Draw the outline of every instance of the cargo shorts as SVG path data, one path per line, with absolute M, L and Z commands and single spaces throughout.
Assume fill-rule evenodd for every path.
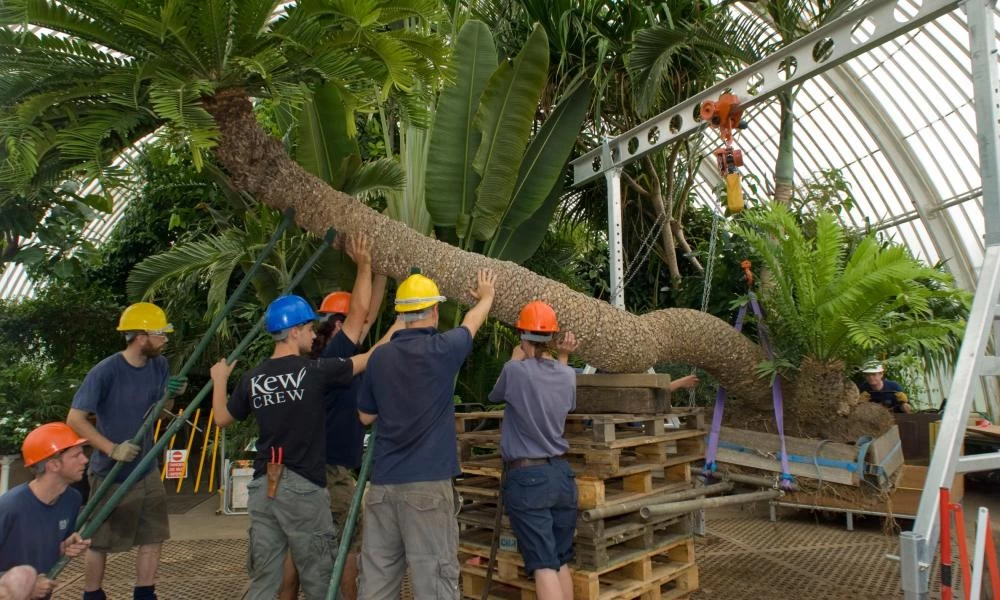
M 273 600 L 283 581 L 285 555 L 290 549 L 294 564 L 299 574 L 301 589 L 307 599 L 325 598 L 333 568 L 339 533 L 328 509 L 330 502 L 327 490 L 285 467 L 274 499 L 267 496 L 267 476 L 259 476 L 248 484 L 249 499 L 248 508 L 251 523 L 249 535 L 248 569 L 251 581 L 247 600 Z
M 362 547 L 358 597 L 367 600 L 397 600 L 399 596 L 403 577 L 409 565 L 414 598 L 459 599 L 458 527 L 456 511 L 457 500 L 452 481 L 448 480 L 394 484 L 371 485 L 365 499 L 365 532 Z
M 578 494 L 573 471 L 564 459 L 552 458 L 549 463 L 516 468 L 507 471 L 503 492 L 504 505 L 525 564 L 525 570 L 530 576 L 536 569 L 549 569 L 558 570 L 574 558 L 573 544 L 577 517 Z
M 165 491 L 158 469 L 152 467 L 145 477 L 139 480 L 130 488 L 121 501 L 92 537 L 91 549 L 98 552 L 107 553 L 125 552 L 136 546 L 159 544 L 169 539 L 169 525 Z M 95 474 L 89 473 L 90 489 L 95 492 L 103 480 Z M 109 498 L 121 484 L 113 484 L 106 493 L 105 499 Z
M 330 495 L 330 509 L 334 520 L 342 533 L 346 530 L 346 524 L 356 487 L 356 481 L 350 469 L 337 465 L 327 465 L 326 470 L 327 480 L 327 489 Z M 360 552 L 362 535 L 362 520 L 363 507 L 359 513 L 349 549 L 350 552 Z

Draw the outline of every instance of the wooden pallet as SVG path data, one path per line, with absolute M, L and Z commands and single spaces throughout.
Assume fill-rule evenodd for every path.
M 694 561 L 694 544 L 690 535 L 674 534 L 657 535 L 654 549 L 637 549 L 625 548 L 615 551 L 612 562 L 600 569 L 589 570 L 573 569 L 574 598 L 580 600 L 630 600 L 634 598 L 668 600 L 685 597 L 698 588 L 698 571 Z M 523 572 L 523 561 L 517 553 L 502 551 L 497 553 L 497 561 L 490 598 L 535 599 L 534 581 Z M 482 540 L 463 536 L 459 543 L 460 552 L 469 557 L 478 557 L 480 560 L 465 561 L 462 568 L 462 589 L 466 598 L 479 598 L 484 584 L 489 550 L 489 535 L 484 535 Z
M 590 521 L 578 519 L 574 541 L 576 567 L 590 570 L 599 569 L 610 563 L 617 552 L 623 549 L 652 550 L 664 533 L 690 534 L 690 521 L 687 515 L 671 515 L 658 517 L 648 521 L 642 520 L 637 512 Z M 492 534 L 495 525 L 496 505 L 495 501 L 484 500 L 465 503 L 457 518 L 462 528 L 462 536 L 468 539 L 478 539 Z M 501 520 L 500 547 L 517 552 L 517 541 L 508 518 L 505 513 Z
M 691 479 L 691 456 L 679 456 L 655 464 L 641 463 L 620 468 L 618 472 L 613 474 L 592 473 L 586 465 L 570 462 L 577 474 L 576 481 L 579 496 L 578 507 L 582 510 L 641 499 L 645 497 L 689 488 Z M 456 483 L 459 492 L 463 495 L 495 498 L 502 469 L 502 461 L 494 455 L 460 463 L 465 476 Z

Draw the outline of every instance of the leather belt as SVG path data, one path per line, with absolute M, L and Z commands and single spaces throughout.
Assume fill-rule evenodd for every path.
M 539 465 L 549 464 L 553 459 L 561 459 L 564 457 L 560 456 L 544 458 L 525 458 L 512 460 L 505 463 L 505 465 L 508 470 L 513 469 Z

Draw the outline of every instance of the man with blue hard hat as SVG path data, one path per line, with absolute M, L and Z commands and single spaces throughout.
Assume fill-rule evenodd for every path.
M 215 422 L 222 428 L 255 414 L 260 429 L 253 480 L 249 485 L 250 542 L 248 566 L 251 582 L 248 598 L 252 600 L 272 600 L 281 586 L 285 553 L 290 550 L 306 599 L 325 598 L 338 543 L 338 533 L 329 509 L 330 501 L 326 485 L 325 450 L 326 446 L 324 401 L 329 388 L 349 386 L 354 375 L 364 370 L 370 353 L 348 358 L 308 358 L 315 336 L 313 324 L 317 317 L 308 303 L 300 296 L 281 296 L 268 306 L 264 324 L 276 343 L 271 357 L 245 373 L 231 395 L 227 398 L 227 382 L 234 366 L 222 359 L 211 368 Z

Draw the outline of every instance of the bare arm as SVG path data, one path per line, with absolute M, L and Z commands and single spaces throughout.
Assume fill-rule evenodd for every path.
M 227 391 L 228 379 L 237 361 L 230 364 L 223 358 L 218 361 L 210 370 L 211 378 L 213 383 L 212 402 L 214 416 L 214 420 L 217 426 L 224 428 L 237 421 L 228 410 L 227 403 L 228 398 Z
M 66 422 L 76 433 L 87 440 L 90 445 L 105 454 L 110 456 L 115 444 L 104 436 L 92 425 L 88 419 L 89 413 L 80 409 L 70 408 Z
M 373 277 L 371 288 L 371 298 L 367 315 L 359 339 L 365 339 L 379 314 L 384 296 L 387 283 L 387 277 L 380 274 Z
M 697 376 L 692 374 L 693 375 L 687 375 L 671 381 L 670 386 L 670 391 L 676 391 L 680 389 L 690 389 L 695 387 L 699 384 L 700 380 Z
M 376 415 L 369 414 L 359 410 L 358 412 L 360 421 L 363 425 L 367 426 L 375 422 L 378 416 Z
M 369 238 L 362 234 L 351 236 L 347 246 L 347 252 L 357 266 L 357 273 L 351 295 L 350 308 L 347 316 L 343 324 L 343 332 L 355 345 L 362 339 L 365 323 L 370 307 L 372 292 L 371 253 L 371 242 Z
M 467 312 L 462 322 L 462 326 L 468 329 L 473 338 L 486 319 L 492 306 L 495 290 L 496 275 L 490 269 L 480 269 L 477 275 L 477 289 L 470 292 L 477 301 L 476 305 Z
M 556 344 L 556 350 L 558 355 L 558 359 L 562 364 L 567 365 L 571 353 L 577 349 L 578 343 L 573 332 L 569 331 L 562 335 Z

